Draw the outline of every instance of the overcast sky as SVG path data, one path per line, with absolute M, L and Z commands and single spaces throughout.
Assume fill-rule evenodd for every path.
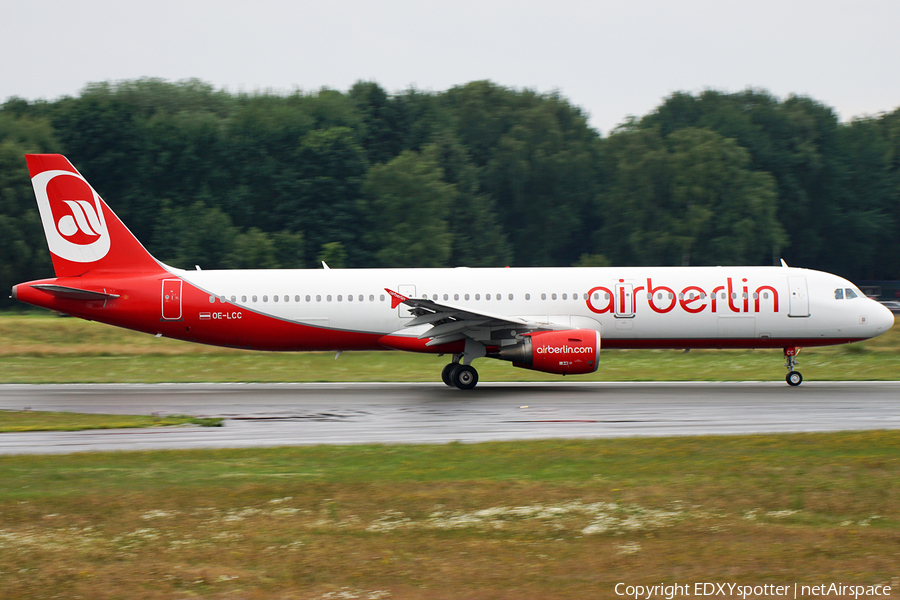
M 14 95 L 31 99 L 76 95 L 89 82 L 156 77 L 174 81 L 194 77 L 233 92 L 315 90 L 325 87 L 345 91 L 357 80 L 374 80 L 391 93 L 414 87 L 423 91 L 438 91 L 485 78 L 503 86 L 549 92 L 556 90 L 589 115 L 590 123 L 605 135 L 629 115 L 644 116 L 674 91 L 765 89 L 781 98 L 793 94 L 809 96 L 835 109 L 842 119 L 893 111 L 900 105 L 900 0 L 743 0 L 494 1 L 331 0 L 301 1 L 249 0 L 159 0 L 135 3 L 125 0 L 39 0 L 35 2 L 4 2 L 0 17 L 0 102 Z

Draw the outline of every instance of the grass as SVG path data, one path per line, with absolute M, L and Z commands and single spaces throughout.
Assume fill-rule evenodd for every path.
M 65 412 L 37 411 L 26 410 L 20 411 L 0 410 L 0 433 L 35 431 L 76 431 L 94 429 L 138 428 L 182 425 L 221 426 L 223 418 L 205 418 L 182 415 L 157 416 L 88 414 Z
M 313 447 L 240 450 L 149 452 L 0 457 L 0 586 L 4 598 L 344 598 L 415 599 L 609 598 L 616 583 L 735 582 L 743 584 L 889 583 L 898 576 L 900 431 L 844 433 L 495 443 L 473 445 Z
M 613 598 L 615 584 L 717 582 L 793 584 L 897 582 L 900 532 L 900 431 L 846 433 L 488 443 L 478 445 L 310 447 L 237 450 L 142 452 L 0 457 L 0 595 L 4 598 L 166 598 L 440 599 Z M 396 353 L 302 354 L 253 353 L 186 344 L 72 319 L 30 314 L 0 316 L 0 379 L 3 383 L 261 381 L 435 381 L 446 358 Z M 780 351 L 606 351 L 594 380 L 666 380 L 782 379 Z M 900 332 L 896 331 L 859 345 L 804 350 L 799 360 L 806 379 L 897 379 L 900 374 Z M 478 361 L 482 381 L 560 380 L 493 361 Z M 0 421 L 22 426 L 38 413 L 0 412 Z M 69 423 L 100 416 L 41 413 L 42 420 Z M 119 426 L 127 416 L 105 416 Z
M 141 334 L 101 324 L 43 314 L 0 315 L 0 383 L 216 382 L 391 381 L 439 381 L 440 368 L 449 360 L 445 357 L 395 352 L 346 352 L 336 361 L 332 353 L 262 353 L 204 346 Z M 671 381 L 782 380 L 785 374 L 781 350 L 681 351 L 603 350 L 599 370 L 595 374 L 573 378 L 582 381 Z M 895 328 L 885 335 L 859 344 L 804 349 L 799 358 L 800 368 L 806 380 L 897 380 L 900 376 L 900 328 Z M 560 377 L 516 368 L 506 362 L 480 359 L 476 364 L 482 381 L 560 381 Z

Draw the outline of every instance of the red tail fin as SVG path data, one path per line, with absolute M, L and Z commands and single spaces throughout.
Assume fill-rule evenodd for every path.
M 164 272 L 162 265 L 155 260 L 64 156 L 56 154 L 42 155 L 26 155 L 27 162 L 45 233 L 57 277 L 71 277 L 94 271 L 140 273 Z

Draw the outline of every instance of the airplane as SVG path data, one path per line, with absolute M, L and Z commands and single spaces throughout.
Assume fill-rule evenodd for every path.
M 62 154 L 25 155 L 56 277 L 14 285 L 11 298 L 68 315 L 174 339 L 228 347 L 270 351 L 336 351 L 395 350 L 453 356 L 442 372 L 443 383 L 462 390 L 475 388 L 479 376 L 471 362 L 485 357 L 512 362 L 517 367 L 562 375 L 587 374 L 598 370 L 600 347 L 625 349 L 782 348 L 789 386 L 797 386 L 804 380 L 795 367 L 799 348 L 856 342 L 881 335 L 893 327 L 894 315 L 846 279 L 824 272 L 783 266 L 537 268 L 342 269 L 253 270 L 181 270 L 155 260 L 71 163 Z

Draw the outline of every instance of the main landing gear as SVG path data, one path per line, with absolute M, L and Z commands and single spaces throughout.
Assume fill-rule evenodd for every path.
M 478 379 L 478 373 L 472 366 L 459 363 L 460 355 L 454 355 L 453 362 L 444 367 L 441 374 L 443 382 L 450 387 L 455 387 L 464 390 L 468 390 L 473 388 L 477 385 Z
M 784 355 L 786 358 L 785 367 L 787 368 L 788 372 L 786 376 L 786 382 L 791 386 L 798 386 L 802 383 L 803 378 L 800 372 L 794 370 L 794 367 L 798 364 L 796 361 L 796 355 L 800 352 L 800 347 L 789 347 L 784 349 Z

